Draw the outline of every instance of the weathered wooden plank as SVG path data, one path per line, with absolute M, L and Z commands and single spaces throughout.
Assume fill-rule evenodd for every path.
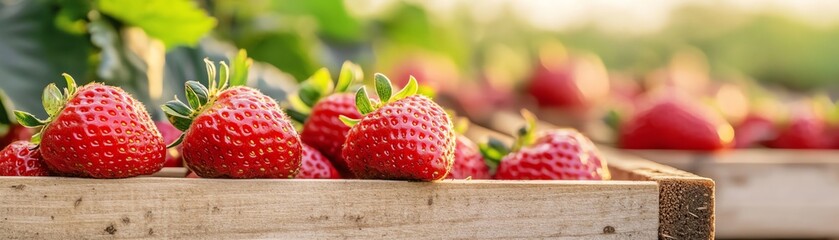
M 712 153 L 666 150 L 634 150 L 630 152 L 646 158 L 715 179 L 717 186 L 717 214 L 719 222 L 717 229 L 717 236 L 723 238 L 839 238 L 839 177 L 839 151 L 817 150 L 746 149 Z
M 375 238 L 399 239 L 404 238 L 460 238 L 477 239 L 500 238 L 566 238 L 651 239 L 657 236 L 659 210 L 657 184 L 649 181 L 508 181 L 449 180 L 431 183 L 419 182 L 362 180 L 239 180 L 160 178 L 155 177 L 105 180 L 47 177 L 2 177 L 0 183 L 0 238 L 55 238 L 66 239 L 115 237 L 126 238 Z
M 158 172 L 148 176 L 157 177 L 163 177 L 178 178 L 182 178 L 186 176 L 188 172 L 188 169 L 184 167 L 165 167 Z
M 698 176 L 675 168 L 663 165 L 633 156 L 603 145 L 597 146 L 605 156 L 610 166 L 610 170 L 614 179 L 627 180 L 643 180 L 654 181 L 659 184 L 660 196 L 659 239 L 713 239 L 715 235 L 715 183 L 712 179 Z M 511 135 L 519 128 L 525 124 L 524 120 L 516 114 L 507 112 L 498 112 L 490 121 L 483 124 L 497 131 Z M 538 128 L 543 129 L 549 129 L 558 127 L 540 120 Z

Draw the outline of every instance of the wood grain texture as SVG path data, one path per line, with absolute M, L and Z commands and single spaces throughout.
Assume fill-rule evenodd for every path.
M 839 238 L 839 177 L 839 152 L 826 150 L 789 150 L 767 149 L 749 149 L 714 153 L 706 153 L 666 150 L 634 150 L 630 152 L 640 156 L 715 179 L 717 186 L 717 214 L 719 221 L 716 235 L 721 238 Z
M 148 176 L 155 177 L 163 177 L 178 178 L 182 178 L 186 176 L 188 172 L 188 169 L 184 167 L 165 167 L 158 172 Z
M 603 145 L 597 146 L 608 162 L 613 179 L 624 180 L 640 180 L 655 181 L 659 186 L 660 211 L 659 224 L 659 239 L 713 239 L 715 235 L 715 184 L 714 180 L 640 158 Z M 497 131 L 511 135 L 526 123 L 522 118 L 514 113 L 504 112 L 498 112 L 491 120 L 483 124 Z M 559 127 L 540 120 L 538 129 L 551 129 Z
M 431 183 L 419 182 L 364 180 L 238 180 L 161 178 L 153 177 L 106 180 L 48 177 L 1 177 L 0 185 L 0 239 L 31 238 L 68 239 L 91 238 L 223 238 L 232 239 L 255 238 L 339 238 L 430 239 L 549 238 L 651 239 L 657 236 L 659 210 L 657 184 L 649 181 L 505 181 L 449 180 Z

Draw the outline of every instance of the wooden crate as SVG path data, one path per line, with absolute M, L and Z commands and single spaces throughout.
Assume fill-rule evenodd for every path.
M 167 169 L 164 177 L 147 177 L 111 180 L 47 177 L 0 177 L 0 238 L 56 238 L 67 239 L 90 238 L 334 238 L 465 238 L 469 239 L 504 238 L 700 239 L 713 239 L 714 188 L 711 180 L 637 158 L 608 151 L 610 166 L 616 181 L 529 181 L 447 180 L 429 183 L 420 182 L 371 180 L 265 180 L 187 179 L 179 169 Z M 474 139 L 489 135 L 505 136 L 476 127 L 468 133 Z
M 628 153 L 663 164 L 713 179 L 717 185 L 716 210 L 717 219 L 716 238 L 839 238 L 839 151 L 825 150 L 744 149 L 710 153 L 706 152 L 671 150 L 622 150 Z M 515 113 L 499 113 L 486 124 L 502 131 L 512 131 L 525 122 Z
M 718 185 L 717 209 L 718 220 L 717 237 L 724 238 L 839 238 L 839 151 L 819 150 L 748 149 L 711 153 L 666 150 L 635 150 L 631 152 L 645 158 L 714 179 Z

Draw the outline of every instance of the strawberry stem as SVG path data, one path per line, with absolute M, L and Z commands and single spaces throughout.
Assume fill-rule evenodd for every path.
M 526 125 L 519 129 L 516 139 L 513 146 L 513 151 L 519 151 L 522 147 L 531 145 L 535 142 L 536 138 L 535 131 L 536 129 L 537 119 L 534 114 L 529 111 L 525 109 L 521 109 L 521 113 L 526 121 Z
M 478 145 L 481 153 L 485 160 L 485 162 L 492 172 L 497 168 L 503 158 L 510 153 L 511 153 L 511 149 L 505 144 L 501 141 L 495 138 L 489 138 L 486 142 Z
M 57 116 L 63 109 L 69 99 L 73 98 L 76 93 L 77 86 L 75 81 L 67 72 L 62 74 L 68 86 L 63 91 L 64 95 L 54 83 L 48 85 L 44 90 L 42 97 L 42 104 L 49 117 L 45 120 L 38 119 L 30 113 L 21 111 L 14 111 L 14 114 L 19 124 L 29 128 L 40 128 L 37 133 L 33 135 L 30 141 L 35 144 L 40 144 L 42 133 L 47 127 Z

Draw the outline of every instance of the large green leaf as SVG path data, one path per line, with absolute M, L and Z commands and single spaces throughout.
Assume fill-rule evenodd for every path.
M 350 15 L 344 4 L 344 0 L 324 0 L 310 1 L 288 0 L 274 2 L 277 8 L 280 12 L 303 16 L 312 17 L 316 22 L 319 31 L 322 36 L 331 40 L 346 42 L 357 42 L 363 40 L 365 36 L 364 31 L 364 27 L 360 20 Z
M 40 117 L 47 117 L 42 108 L 40 98 L 42 91 L 47 84 L 55 82 L 62 82 L 61 73 L 65 72 L 77 77 L 81 83 L 85 83 L 88 56 L 91 50 L 90 44 L 85 36 L 68 33 L 57 28 L 55 22 L 57 7 L 48 1 L 0 1 L 0 62 L 0 86 L 15 104 L 18 110 L 22 110 L 34 113 Z
M 112 0 L 99 0 L 99 8 L 101 12 L 120 20 L 128 24 L 142 28 L 148 35 L 160 40 L 166 45 L 167 49 L 180 45 L 193 45 L 216 25 L 216 20 L 208 15 L 191 0 L 154 0 L 134 1 Z

